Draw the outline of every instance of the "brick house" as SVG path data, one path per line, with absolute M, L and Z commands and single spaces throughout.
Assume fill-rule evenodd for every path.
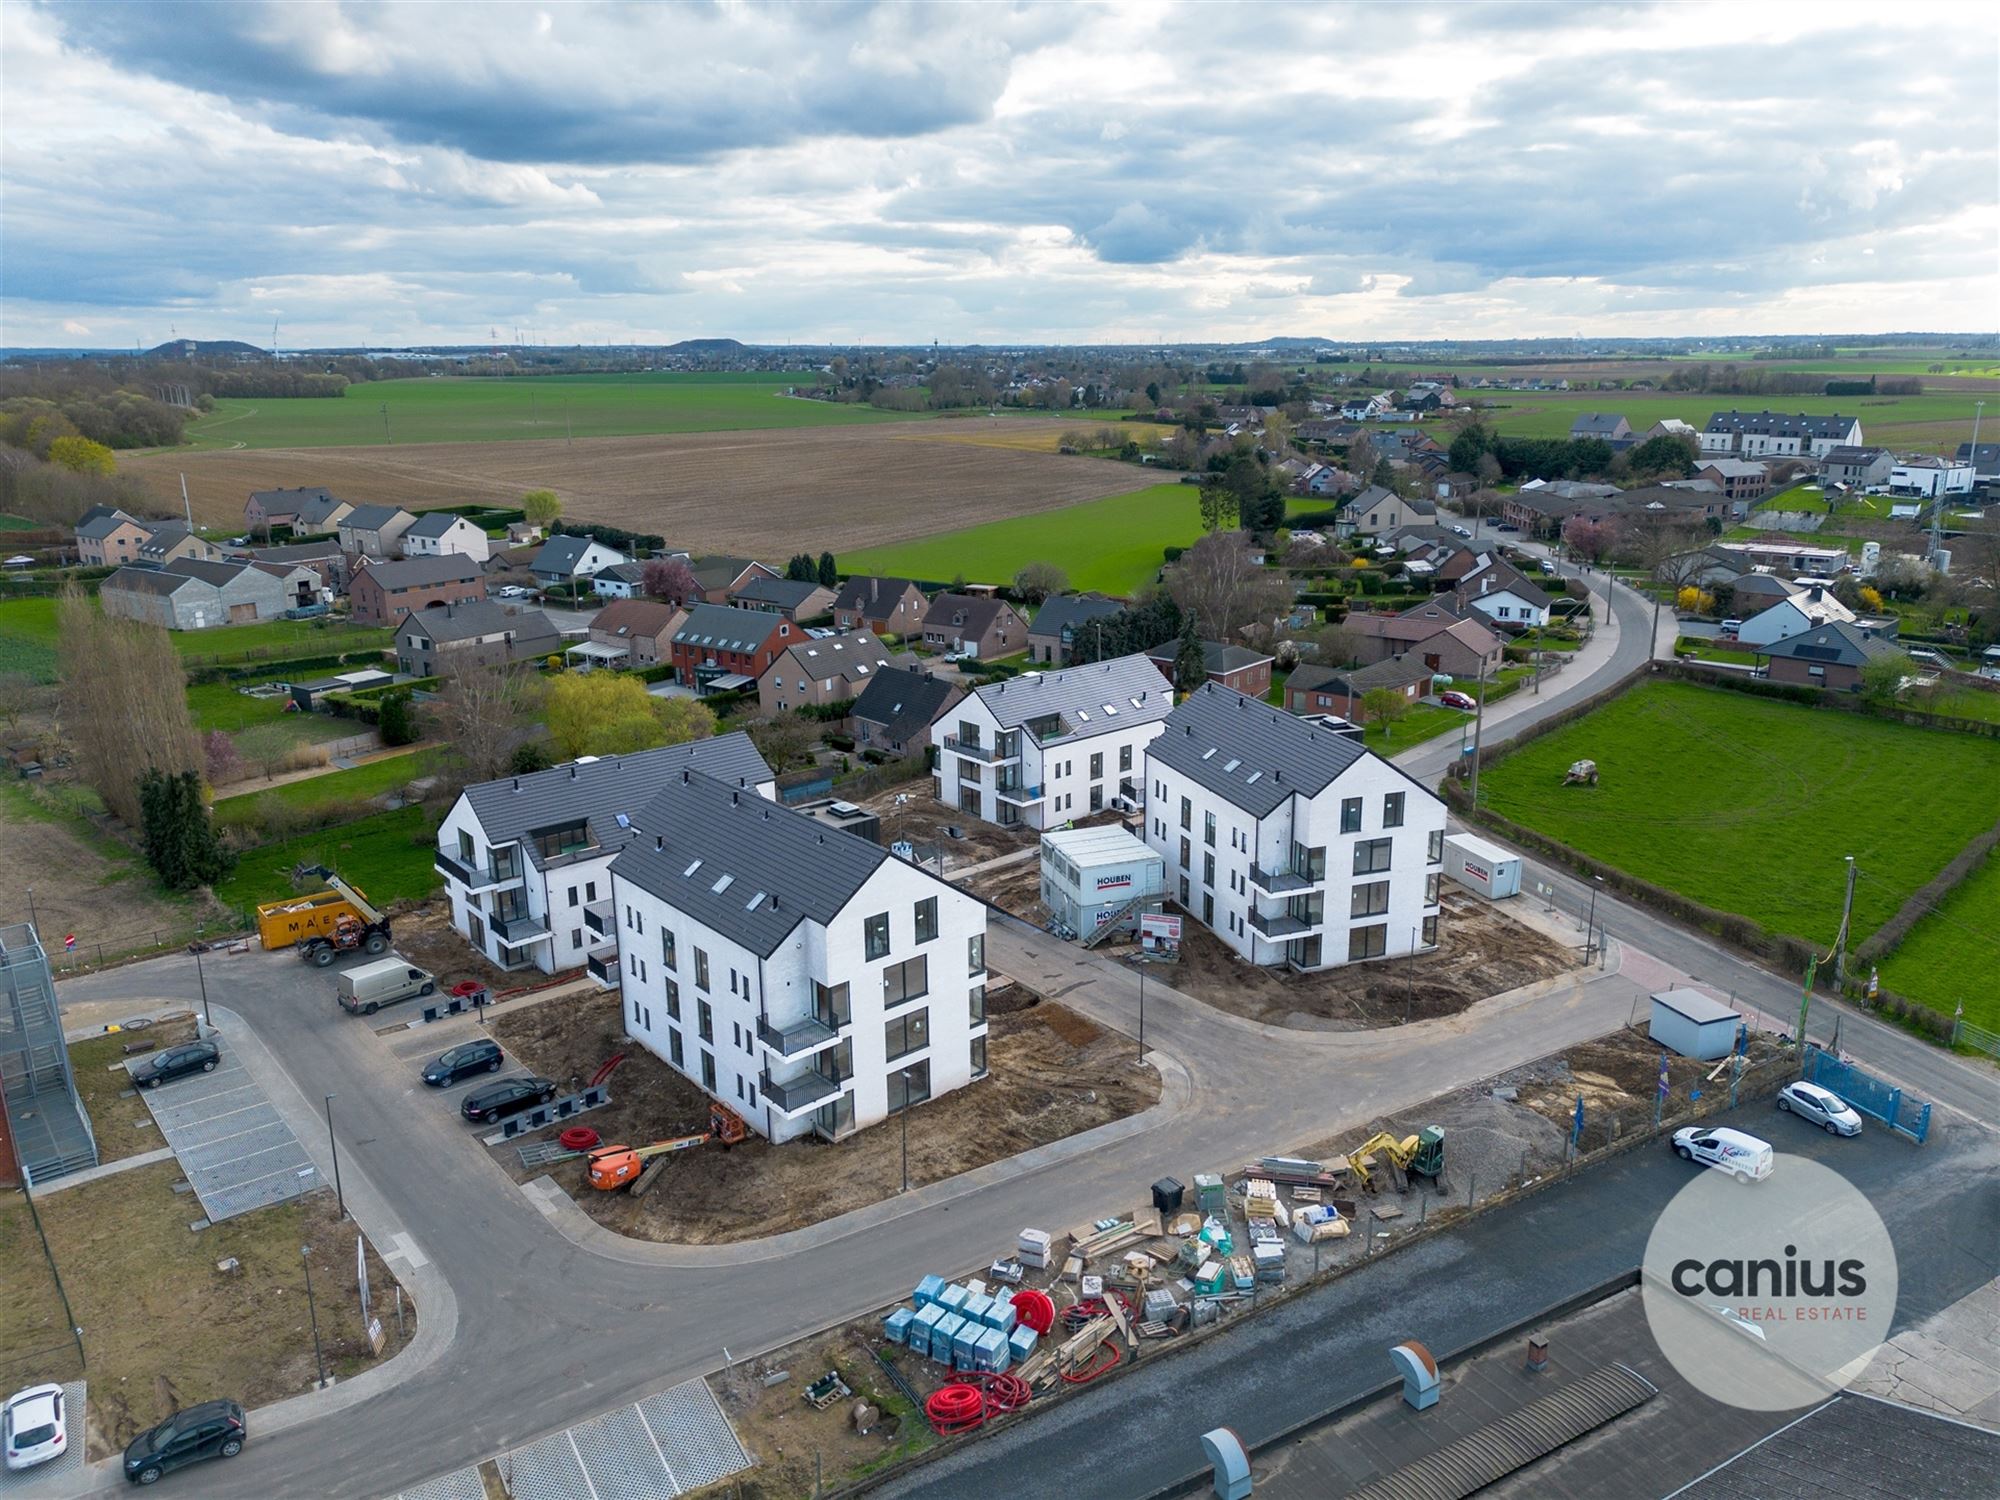
M 621 661 L 599 655 L 603 665 L 639 668 L 670 660 L 672 636 L 686 616 L 684 610 L 660 601 L 634 598 L 619 599 L 600 610 L 590 623 L 588 645 L 620 649 L 626 654 Z
M 150 534 L 151 527 L 115 507 L 97 506 L 87 511 L 77 524 L 75 532 L 79 561 L 83 566 L 118 566 L 138 560 L 141 547 Z
M 947 592 L 934 598 L 922 624 L 925 644 L 934 650 L 966 652 L 983 660 L 1005 657 L 1026 647 L 1027 624 L 1012 606 L 1002 599 Z
M 139 549 L 138 560 L 144 564 L 163 567 L 167 564 L 184 558 L 199 561 L 216 561 L 221 559 L 221 550 L 190 530 L 184 522 L 169 521 L 154 525 Z
M 466 600 L 487 598 L 482 567 L 476 560 L 460 555 L 444 555 L 383 562 L 361 560 L 348 585 L 354 623 L 392 626 L 414 610 Z
M 1490 675 L 1498 672 L 1503 660 L 1503 642 L 1483 623 L 1442 613 L 1435 619 L 1396 615 L 1350 615 L 1342 627 L 1358 662 L 1365 665 L 1413 651 L 1433 672 L 1476 679 L 1483 668 Z
M 888 668 L 889 652 L 872 632 L 860 631 L 823 638 L 804 638 L 783 650 L 758 679 L 760 707 L 767 714 L 857 699 L 875 673 Z
M 333 531 L 353 506 L 335 497 L 323 487 L 299 487 L 251 492 L 245 507 L 245 529 L 247 533 L 268 532 L 275 528 L 288 528 L 296 534 L 318 534 Z
M 1420 701 L 1430 690 L 1432 670 L 1418 655 L 1409 652 L 1362 667 L 1351 668 L 1308 665 L 1299 667 L 1286 682 L 1285 703 L 1287 711 L 1298 715 L 1332 713 L 1358 723 L 1367 717 L 1361 703 L 1367 693 L 1380 688 L 1395 692 L 1412 705 Z
M 1770 470 L 1764 464 L 1736 458 L 1717 457 L 1703 460 L 1696 469 L 1694 478 L 1710 482 L 1729 500 L 1753 505 L 1770 493 L 1771 486 Z
M 434 676 L 453 663 L 480 666 L 539 660 L 560 651 L 562 638 L 540 609 L 518 609 L 482 598 L 413 611 L 398 628 L 395 641 L 398 670 L 420 677 Z
M 1270 688 L 1273 657 L 1246 647 L 1203 640 L 1201 644 L 1207 680 L 1254 698 L 1262 698 Z M 1180 643 L 1176 640 L 1163 644 L 1147 653 L 1169 682 L 1173 681 Z
M 774 579 L 781 576 L 775 569 L 751 559 L 721 555 L 689 559 L 689 567 L 701 589 L 703 601 L 715 604 L 730 604 L 738 590 L 759 579 Z
M 779 616 L 713 604 L 700 604 L 691 609 L 671 639 L 670 654 L 676 682 L 707 692 L 747 688 L 759 679 L 781 652 L 804 637 L 802 629 Z
M 1771 682 L 1808 686 L 1833 691 L 1860 691 L 1864 669 L 1871 660 L 1899 655 L 1898 648 L 1890 642 L 1867 634 L 1847 622 L 1832 622 L 1754 649 L 1765 661 L 1765 676 Z
M 844 631 L 868 629 L 879 635 L 909 636 L 920 632 L 930 602 L 913 581 L 901 578 L 867 576 L 848 579 L 835 598 L 833 612 L 835 626 Z

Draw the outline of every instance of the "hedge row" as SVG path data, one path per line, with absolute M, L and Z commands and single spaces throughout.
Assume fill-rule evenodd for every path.
M 1871 963 L 1894 950 L 1919 920 L 1982 863 L 2000 842 L 2000 822 L 1975 836 L 1939 874 L 1911 895 L 1888 921 L 1854 948 L 1856 962 Z
M 187 672 L 188 682 L 195 684 L 280 679 L 294 682 L 305 674 L 329 672 L 341 668 L 374 664 L 380 661 L 383 648 L 367 648 L 348 652 L 253 662 L 234 661 L 190 667 Z

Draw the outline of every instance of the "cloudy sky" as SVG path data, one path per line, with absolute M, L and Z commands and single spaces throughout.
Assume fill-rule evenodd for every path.
M 0 344 L 112 347 L 188 335 L 281 344 L 475 342 L 519 328 L 554 343 L 732 336 L 749 341 L 961 342 L 1530 336 L 1993 329 L 2000 324 L 2000 7 L 1808 4 L 1298 6 L 703 5 L 5 4 L 0 19 Z

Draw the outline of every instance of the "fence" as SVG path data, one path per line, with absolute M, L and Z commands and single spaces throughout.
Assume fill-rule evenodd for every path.
M 1833 1091 L 1860 1112 L 1879 1120 L 1921 1145 L 1927 1139 L 1932 1109 L 1931 1104 L 1907 1098 L 1902 1089 L 1877 1078 L 1809 1043 L 1805 1050 L 1803 1078 Z
M 1963 1045 L 2000 1059 L 2000 1034 L 1965 1021 L 1960 1015 L 1954 1022 L 1950 1038 L 1951 1046 Z

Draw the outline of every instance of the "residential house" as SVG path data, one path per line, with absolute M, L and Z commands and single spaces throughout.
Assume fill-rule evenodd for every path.
M 1750 506 L 1763 499 L 1771 490 L 1770 469 L 1762 463 L 1727 457 L 1702 459 L 1693 478 L 1709 481 L 1726 499 Z
M 1350 614 L 1341 629 L 1359 663 L 1366 665 L 1412 651 L 1433 673 L 1476 680 L 1481 674 L 1496 675 L 1504 660 L 1503 642 L 1485 621 L 1459 618 L 1441 606 L 1424 615 Z
M 760 708 L 766 715 L 851 701 L 863 691 L 873 675 L 889 666 L 889 653 L 874 633 L 866 630 L 827 637 L 798 639 L 777 655 L 757 680 Z
M 1166 862 L 1170 894 L 1239 956 L 1255 964 L 1314 970 L 1437 947 L 1446 807 L 1427 787 L 1351 738 L 1211 683 L 1174 709 L 1146 751 L 1146 841 Z
M 401 534 L 402 553 L 406 557 L 454 554 L 467 556 L 484 563 L 491 557 L 491 544 L 485 530 L 463 516 L 446 511 L 432 511 L 417 517 Z
M 433 606 L 486 597 L 486 586 L 480 563 L 466 556 L 448 554 L 393 561 L 369 561 L 362 555 L 348 584 L 352 619 L 357 624 L 394 625 L 410 612 Z
M 834 626 L 844 631 L 867 628 L 879 635 L 911 636 L 919 633 L 930 602 L 913 581 L 901 578 L 866 576 L 849 578 L 837 594 L 833 606 Z
M 849 719 L 858 749 L 898 755 L 921 755 L 931 744 L 931 726 L 965 695 L 962 687 L 941 677 L 891 666 L 875 671 L 850 710 Z
M 245 531 L 252 534 L 262 531 L 268 536 L 277 529 L 288 528 L 296 535 L 315 535 L 332 532 L 353 506 L 335 497 L 325 487 L 297 487 L 251 492 L 245 507 Z
M 987 1073 L 985 907 L 978 899 L 872 842 L 694 771 L 664 787 L 636 816 L 639 831 L 611 864 L 616 973 L 627 1034 L 743 1118 L 751 1130 L 776 1143 L 814 1135 L 833 1141 L 981 1078 Z
M 1418 655 L 1407 653 L 1355 668 L 1308 664 L 1296 668 L 1285 684 L 1285 708 L 1295 715 L 1335 714 L 1359 724 L 1367 717 L 1361 700 L 1373 690 L 1389 690 L 1414 706 L 1431 691 L 1433 673 Z
M 278 580 L 287 601 L 287 610 L 311 608 L 325 603 L 321 578 L 317 570 L 304 564 L 267 561 L 253 558 L 248 560 L 250 566 Z
M 1051 672 L 1031 672 L 977 689 L 932 721 L 932 743 L 940 750 L 933 788 L 939 800 L 967 815 L 1003 825 L 1046 829 L 1105 809 L 1114 798 L 1141 796 L 1140 757 L 1172 707 L 1172 691 L 1148 656 L 1138 654 Z
M 570 648 L 570 653 L 600 666 L 637 669 L 671 661 L 671 639 L 685 619 L 686 611 L 658 600 L 619 599 L 599 610 L 590 622 L 588 640 Z
M 1122 612 L 1124 606 L 1118 601 L 1096 593 L 1067 595 L 1048 598 L 1037 612 L 1027 634 L 1029 658 L 1033 663 L 1060 666 L 1070 664 L 1076 640 L 1088 631 L 1092 622 L 1108 619 Z
M 1823 485 L 1840 484 L 1863 489 L 1887 484 L 1896 463 L 1894 455 L 1886 448 L 1870 446 L 1839 446 L 1829 449 L 1822 460 L 1820 477 Z
M 1754 649 L 1764 661 L 1764 677 L 1773 682 L 1822 688 L 1831 691 L 1860 691 L 1863 671 L 1871 661 L 1896 657 L 1900 652 L 1891 642 L 1868 634 L 1844 621 L 1829 621 Z
M 715 604 L 725 604 L 733 601 L 738 590 L 759 579 L 774 579 L 781 576 L 775 569 L 754 560 L 738 557 L 718 555 L 689 559 L 689 565 L 706 601 Z
M 140 549 L 151 533 L 153 523 L 143 522 L 114 507 L 94 506 L 78 522 L 75 531 L 79 564 L 88 567 L 120 566 L 139 560 Z
M 1555 538 L 1568 520 L 1579 515 L 1591 520 L 1600 520 L 1613 513 L 1615 508 L 1606 503 L 1621 492 L 1617 486 L 1562 480 L 1554 481 L 1530 480 L 1502 500 L 1503 520 L 1532 537 Z
M 1321 465 L 1304 477 L 1301 486 L 1305 495 L 1317 497 L 1335 497 L 1362 488 L 1360 477 L 1343 468 L 1332 465 Z
M 1640 436 L 1640 440 L 1644 441 L 1663 436 L 1671 436 L 1685 439 L 1699 447 L 1700 433 L 1690 424 L 1678 418 L 1664 418 L 1657 421 Z
M 137 560 L 145 565 L 160 566 L 185 558 L 197 561 L 219 561 L 223 556 L 222 550 L 192 531 L 183 521 L 169 521 L 155 524 L 140 546 Z
M 1890 488 L 1896 494 L 1935 498 L 1957 495 L 1969 495 L 1973 488 L 1975 466 L 1968 460 L 1947 459 L 1928 455 L 1918 455 L 1897 460 L 1888 479 Z
M 1730 584 L 1728 615 L 1746 621 L 1776 604 L 1805 592 L 1807 587 L 1771 573 L 1753 571 L 1718 581 Z M 1698 586 L 1708 588 L 1716 585 L 1705 579 Z
M 543 588 L 566 588 L 574 584 L 590 582 L 600 570 L 628 561 L 624 555 L 588 536 L 556 535 L 544 542 L 529 563 L 529 570 Z
M 797 623 L 819 619 L 829 613 L 835 597 L 834 592 L 815 582 L 806 582 L 777 577 L 758 577 L 746 582 L 735 591 L 732 602 L 738 608 L 776 614 Z
M 301 566 L 312 570 L 318 578 L 317 589 L 345 592 L 349 573 L 348 559 L 335 538 L 318 541 L 303 543 L 232 548 L 229 555 L 249 560 L 291 567 Z
M 1764 533 L 1752 540 L 1713 542 L 1707 550 L 1712 554 L 1739 560 L 1745 569 L 1764 567 L 1791 577 L 1810 577 L 1831 578 L 1848 569 L 1852 560 L 1846 548 L 1817 546 L 1783 533 Z
M 1743 644 L 1753 647 L 1768 646 L 1827 624 L 1853 625 L 1857 617 L 1828 590 L 1816 584 L 1771 605 L 1745 620 L 1736 635 Z
M 1346 538 L 1358 533 L 1375 536 L 1406 526 L 1429 523 L 1435 519 L 1436 507 L 1431 501 L 1404 497 L 1380 485 L 1371 485 L 1340 502 L 1337 511 L 1336 534 Z
M 922 623 L 924 643 L 934 650 L 964 654 L 986 660 L 1005 657 L 1025 648 L 1028 625 L 1011 605 L 996 597 L 947 592 L 935 596 Z
M 1965 442 L 1958 445 L 1955 456 L 1961 463 L 1971 463 L 1974 469 L 1976 482 L 1983 484 L 2000 478 L 2000 443 L 1978 443 Z
M 1295 441 L 1302 444 L 1322 444 L 1345 446 L 1361 434 L 1362 429 L 1352 421 L 1325 419 L 1309 419 L 1298 423 L 1294 430 Z
M 291 605 L 279 580 L 245 563 L 178 559 L 161 568 L 127 565 L 105 579 L 99 589 L 100 604 L 105 614 L 143 621 L 176 630 L 195 630 L 279 618 Z
M 670 656 L 676 681 L 704 692 L 746 689 L 754 684 L 783 650 L 805 637 L 801 628 L 777 616 L 715 604 L 699 604 L 690 609 L 671 639 Z
M 1508 632 L 1547 625 L 1553 598 L 1497 555 L 1487 557 L 1457 580 L 1454 592 L 1467 606 Z M 1468 611 L 1460 609 L 1460 618 L 1469 617 Z
M 593 591 L 599 598 L 616 599 L 630 599 L 640 597 L 643 593 L 645 562 L 635 560 L 618 563 L 600 570 L 591 578 Z
M 337 524 L 337 535 L 342 549 L 348 553 L 378 560 L 393 559 L 403 555 L 402 537 L 417 518 L 412 513 L 397 506 L 368 504 L 351 507 Z
M 1733 411 L 1713 413 L 1699 438 L 1702 455 L 1721 454 L 1750 458 L 1800 456 L 1823 459 L 1834 447 L 1862 445 L 1863 437 L 1860 420 L 1835 414 L 1826 416 L 1774 413 L 1767 411 L 1748 413 Z
M 451 666 L 502 666 L 524 661 L 538 662 L 562 651 L 561 635 L 541 610 L 520 608 L 487 599 L 474 599 L 415 611 L 405 617 L 396 631 L 395 648 L 399 671 L 419 677 L 433 677 Z
M 1205 680 L 1252 697 L 1262 697 L 1269 691 L 1274 657 L 1244 646 L 1205 640 L 1200 643 L 1204 660 Z M 1170 684 L 1174 684 L 1180 641 L 1175 638 L 1146 653 Z
M 619 972 L 609 947 L 619 926 L 613 915 L 610 862 L 628 842 L 641 836 L 638 819 L 660 789 L 692 768 L 758 800 L 775 797 L 775 776 L 745 734 L 738 732 L 648 751 L 580 760 L 539 772 L 466 786 L 439 826 L 434 863 L 443 880 L 453 925 L 481 957 L 503 969 L 535 968 L 546 974 L 584 968 L 594 949 L 604 954 L 611 984 Z M 648 827 L 647 837 L 667 830 Z
M 1571 441 L 1590 439 L 1602 440 L 1617 447 L 1630 446 L 1632 439 L 1632 429 L 1623 414 L 1584 412 L 1575 417 L 1569 436 Z

